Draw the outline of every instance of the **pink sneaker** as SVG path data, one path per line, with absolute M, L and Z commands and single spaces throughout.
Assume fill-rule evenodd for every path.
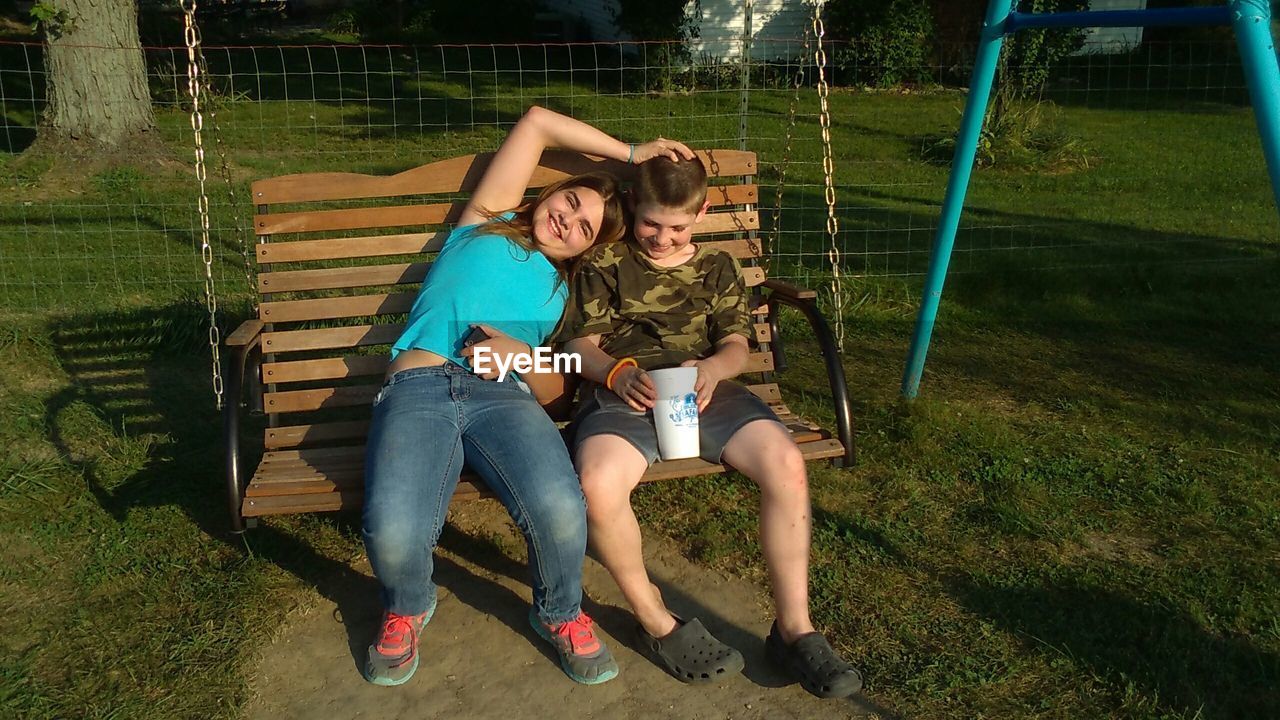
M 535 611 L 531 610 L 529 618 L 531 624 L 541 637 L 554 645 L 560 657 L 562 668 L 570 678 L 580 683 L 592 685 L 606 682 L 617 676 L 619 669 L 609 650 L 596 634 L 594 623 L 584 611 L 574 619 L 554 627 L 548 627 L 537 616 Z
M 364 675 L 367 681 L 377 685 L 393 686 L 405 683 L 412 677 L 419 664 L 418 644 L 421 631 L 433 615 L 436 606 L 434 601 L 428 611 L 416 616 L 408 616 L 384 611 L 381 629 L 375 643 L 369 647 Z

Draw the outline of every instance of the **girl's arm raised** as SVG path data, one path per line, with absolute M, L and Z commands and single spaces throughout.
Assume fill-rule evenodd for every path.
M 623 161 L 630 159 L 637 163 L 662 154 L 676 161 L 682 156 L 687 159 L 693 157 L 693 152 L 685 145 L 676 141 L 659 139 L 635 146 L 633 152 L 630 146 L 585 123 L 539 106 L 532 106 L 513 128 L 487 167 L 459 220 L 459 225 L 469 225 L 485 221 L 488 217 L 481 210 L 502 211 L 519 205 L 544 150 L 550 147 L 557 147 Z

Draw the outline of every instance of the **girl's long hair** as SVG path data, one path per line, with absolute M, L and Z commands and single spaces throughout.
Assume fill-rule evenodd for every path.
M 533 239 L 533 216 L 537 207 L 553 194 L 563 189 L 580 188 L 592 190 L 603 198 L 603 214 L 601 223 L 591 246 L 617 241 L 625 234 L 628 225 L 618 183 L 613 176 L 602 172 L 592 172 L 571 177 L 544 187 L 535 199 L 526 202 L 513 209 L 499 213 L 484 209 L 480 211 L 489 219 L 474 231 L 480 234 L 490 234 L 501 235 L 530 253 L 539 251 Z M 568 283 L 576 272 L 581 255 L 565 260 L 548 258 L 557 269 L 560 281 Z M 513 217 L 507 218 L 501 217 L 508 213 L 514 213 Z

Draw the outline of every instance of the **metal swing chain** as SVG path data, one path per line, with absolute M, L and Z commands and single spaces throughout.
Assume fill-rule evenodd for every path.
M 797 108 L 804 77 L 804 64 L 810 53 L 811 27 L 806 27 L 803 34 L 803 50 L 794 79 L 794 94 L 789 107 L 783 159 L 779 168 L 773 219 L 772 248 L 775 253 L 781 244 L 780 221 L 782 210 L 786 173 L 791 163 L 793 143 L 796 125 Z
M 845 334 L 843 315 L 844 308 L 843 281 L 841 266 L 841 252 L 838 245 L 839 226 L 835 211 L 836 199 L 834 180 L 834 164 L 831 140 L 831 124 L 828 98 L 829 90 L 825 77 L 826 53 L 822 43 L 825 34 L 820 5 L 814 4 L 813 33 L 817 40 L 817 49 L 814 56 L 818 75 L 818 94 L 820 102 L 820 121 L 823 146 L 823 168 L 825 179 L 824 193 L 828 212 L 826 230 L 831 242 L 827 255 L 831 266 L 832 280 L 830 285 L 834 310 L 835 333 L 838 348 L 843 354 Z
M 210 76 L 206 60 L 201 49 L 197 47 L 196 52 L 201 76 L 206 80 L 201 86 L 208 110 L 209 121 L 212 125 L 215 145 L 219 158 L 219 174 L 223 181 L 227 191 L 235 237 L 243 261 L 244 277 L 254 313 L 258 311 L 256 286 L 254 279 L 254 262 L 246 238 L 248 234 L 240 219 L 231 173 L 217 115 L 216 96 L 210 92 L 211 84 L 209 80 Z
M 198 210 L 200 217 L 200 232 L 201 252 L 205 277 L 204 285 L 206 306 L 209 316 L 209 331 L 208 336 L 211 354 L 211 374 L 216 407 L 220 412 L 223 405 L 223 380 L 221 374 L 220 351 L 220 334 L 217 323 L 217 302 L 212 271 L 213 251 L 209 238 L 210 223 L 209 216 L 209 203 L 205 185 L 207 175 L 202 138 L 203 118 L 200 108 L 200 65 L 197 60 L 200 39 L 195 20 L 196 0 L 179 0 L 184 16 L 184 38 L 187 49 L 188 69 L 188 93 L 192 102 L 191 118 L 195 147 L 195 172 L 199 187 Z

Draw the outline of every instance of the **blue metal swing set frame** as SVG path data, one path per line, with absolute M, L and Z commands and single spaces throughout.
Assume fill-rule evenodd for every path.
M 917 395 L 958 226 L 1004 38 L 1018 31 L 1035 28 L 1134 27 L 1173 26 L 1232 26 L 1236 35 L 1277 208 L 1280 209 L 1280 70 L 1271 29 L 1270 0 L 1233 0 L 1222 6 L 1136 10 L 1047 13 L 1018 13 L 1016 0 L 990 0 L 957 141 L 954 159 L 928 269 L 920 306 L 900 390 L 908 400 Z

